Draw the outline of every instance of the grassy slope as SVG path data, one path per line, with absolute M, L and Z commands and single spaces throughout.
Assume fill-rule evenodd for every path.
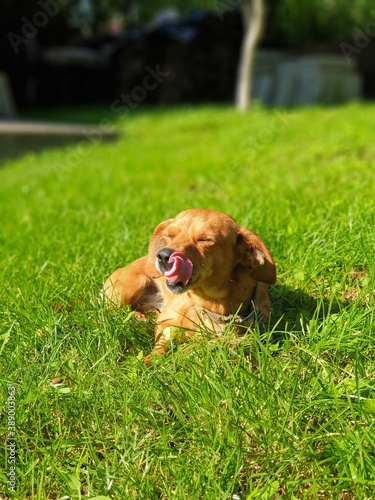
M 258 109 L 241 117 L 231 108 L 215 107 L 138 112 L 127 118 L 110 115 L 107 109 L 81 112 L 88 119 L 108 117 L 124 132 L 119 143 L 55 150 L 9 162 L 0 172 L 1 334 L 0 340 L 2 436 L 7 437 L 7 383 L 17 387 L 17 498 L 50 498 L 106 495 L 110 498 L 230 498 L 233 493 L 255 498 L 370 498 L 375 485 L 374 428 L 375 399 L 374 330 L 375 150 L 375 106 L 354 104 L 340 108 L 298 110 L 287 113 Z M 125 311 L 106 312 L 97 299 L 101 283 L 111 271 L 145 253 L 150 235 L 156 223 L 186 208 L 203 206 L 223 210 L 260 234 L 272 250 L 278 267 L 279 283 L 272 290 L 274 308 L 272 329 L 261 342 L 256 331 L 249 334 L 244 344 L 233 348 L 230 338 L 179 349 L 147 370 L 139 359 L 152 345 L 152 326 L 139 324 Z M 72 310 L 55 311 L 51 304 L 66 303 L 82 299 Z M 55 377 L 65 379 L 59 388 L 50 383 Z

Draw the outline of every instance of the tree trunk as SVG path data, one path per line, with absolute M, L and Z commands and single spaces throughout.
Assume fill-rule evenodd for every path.
M 240 58 L 239 62 L 235 100 L 237 109 L 243 112 L 247 110 L 250 103 L 252 87 L 252 74 L 255 55 L 257 45 L 262 33 L 263 25 L 264 9 L 263 0 L 244 0 L 241 7 L 244 24 L 245 34 L 242 43 Z

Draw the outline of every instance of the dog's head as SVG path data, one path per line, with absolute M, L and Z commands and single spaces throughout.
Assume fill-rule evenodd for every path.
M 193 209 L 182 212 L 174 218 L 163 222 L 157 226 L 151 239 L 148 256 L 148 267 L 150 274 L 155 274 L 155 266 L 161 275 L 165 276 L 168 289 L 174 293 L 181 293 L 187 290 L 201 286 L 211 290 L 220 288 L 220 284 L 232 279 L 233 270 L 241 268 L 243 272 L 248 273 L 254 280 L 267 283 L 276 283 L 276 271 L 273 259 L 268 249 L 258 235 L 251 231 L 238 225 L 233 218 L 226 214 L 212 210 L 202 209 Z

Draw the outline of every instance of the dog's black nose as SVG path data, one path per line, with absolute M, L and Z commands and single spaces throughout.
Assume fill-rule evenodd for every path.
M 164 248 L 157 253 L 157 258 L 159 262 L 163 269 L 169 270 L 172 266 L 172 265 L 169 261 L 170 256 L 175 252 L 172 249 Z

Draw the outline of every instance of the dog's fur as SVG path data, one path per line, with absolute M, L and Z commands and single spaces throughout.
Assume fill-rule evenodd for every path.
M 157 226 L 150 241 L 148 255 L 137 260 L 126 267 L 118 269 L 109 277 L 104 286 L 105 295 L 110 303 L 120 306 L 130 305 L 136 311 L 143 313 L 151 309 L 159 311 L 155 329 L 155 348 L 145 361 L 149 362 L 153 356 L 164 354 L 168 349 L 168 345 L 177 332 L 184 337 L 192 337 L 199 327 L 205 326 L 220 332 L 229 317 L 235 321 L 240 318 L 239 323 L 248 327 L 253 325 L 256 316 L 262 316 L 266 321 L 269 317 L 270 303 L 267 286 L 276 282 L 276 268 L 271 253 L 258 235 L 250 230 L 238 225 L 233 218 L 226 214 L 212 210 L 202 209 L 192 209 L 180 213 L 173 219 L 166 220 Z M 191 277 L 185 286 L 182 282 L 175 284 L 170 283 L 164 274 L 167 270 L 161 258 L 163 252 L 181 252 L 193 265 Z

